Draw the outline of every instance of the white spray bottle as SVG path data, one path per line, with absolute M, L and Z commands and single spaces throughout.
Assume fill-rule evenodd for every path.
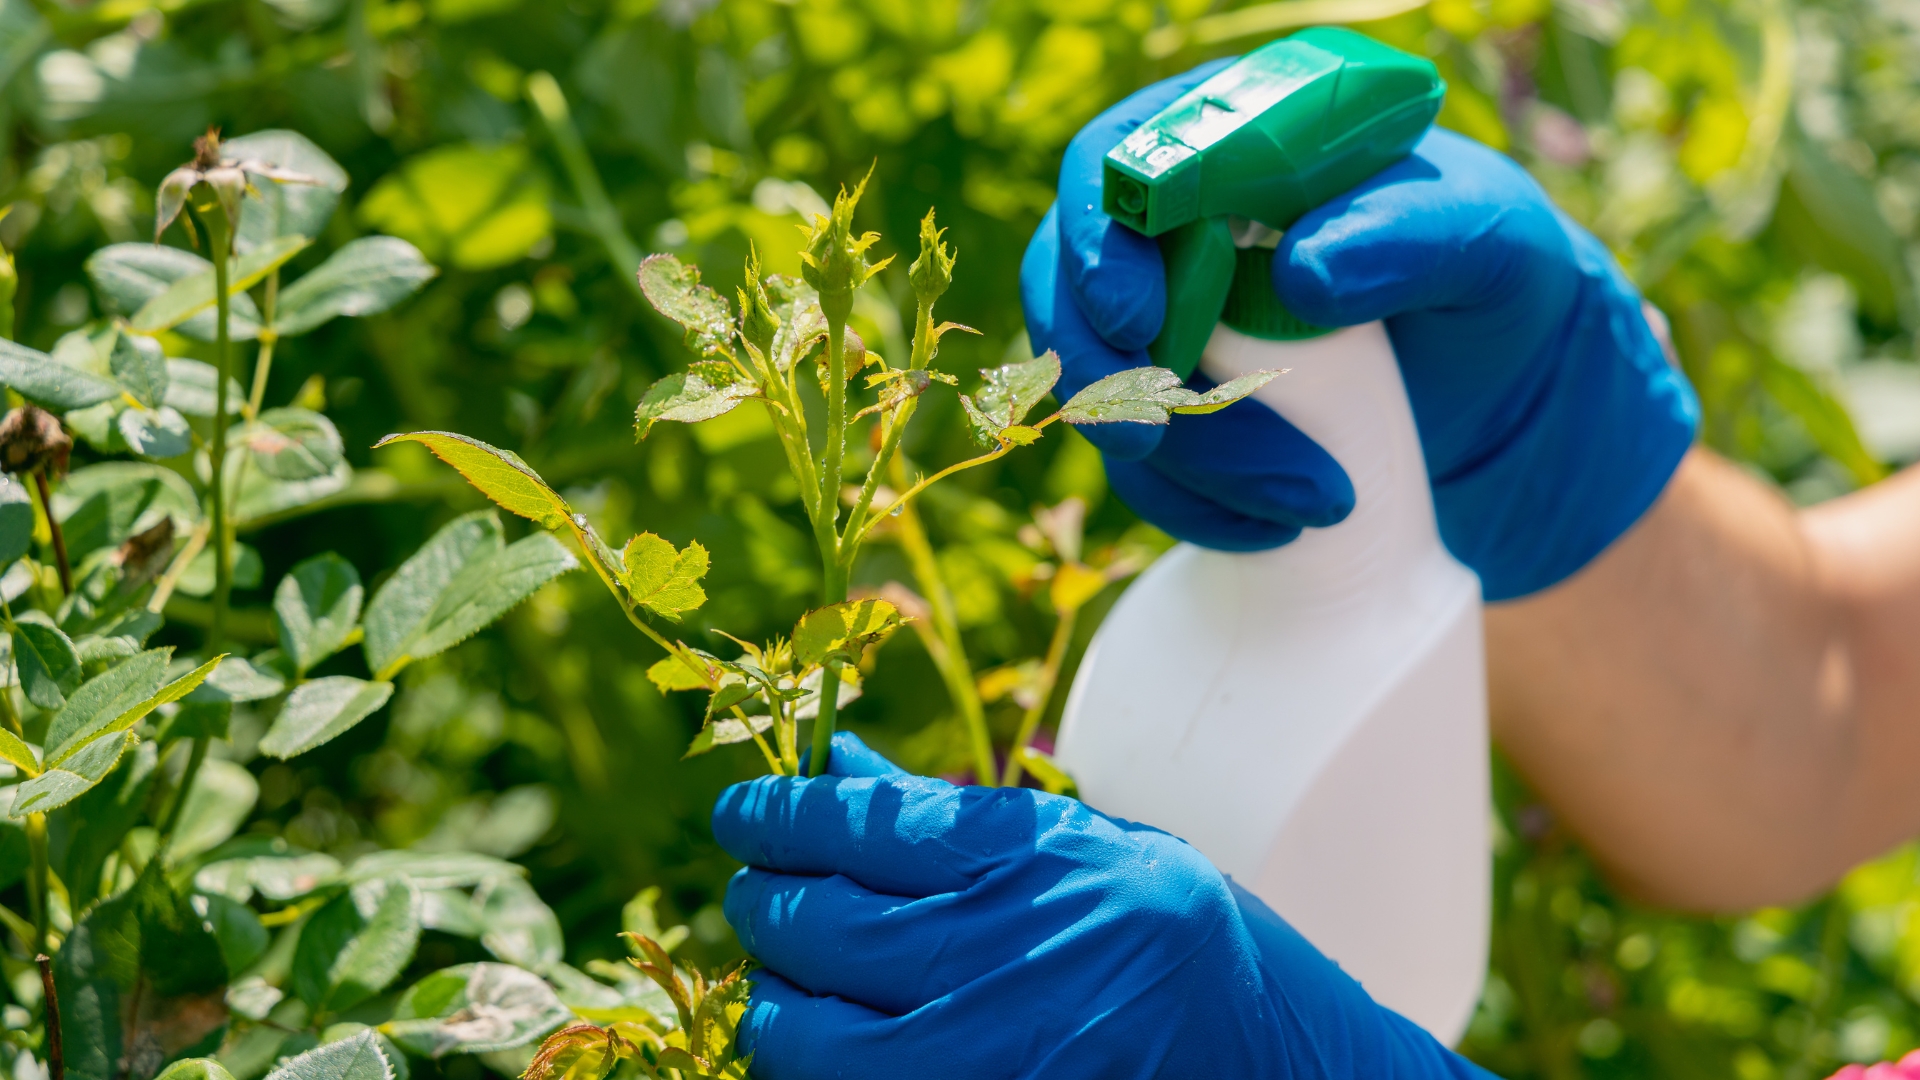
M 1349 31 L 1319 27 L 1267 45 L 1218 73 L 1137 130 L 1106 159 L 1105 210 L 1118 221 L 1160 238 L 1168 269 L 1168 321 L 1150 353 L 1184 376 L 1197 365 L 1219 383 L 1260 369 L 1288 369 L 1254 395 L 1326 449 L 1350 474 L 1357 501 L 1347 520 L 1265 553 L 1229 554 L 1180 545 L 1127 590 L 1094 639 L 1066 704 L 1058 753 L 1091 806 L 1180 835 L 1276 910 L 1384 1003 L 1451 1044 L 1465 1031 L 1484 980 L 1490 901 L 1488 750 L 1479 582 L 1440 543 L 1421 449 L 1390 340 L 1380 323 L 1329 332 L 1303 324 L 1280 307 L 1269 281 L 1274 231 L 1405 154 L 1431 123 L 1445 89 L 1432 65 Z

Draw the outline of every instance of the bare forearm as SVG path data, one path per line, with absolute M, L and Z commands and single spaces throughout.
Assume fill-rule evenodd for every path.
M 1649 515 L 1584 572 L 1546 594 L 1488 609 L 1487 633 L 1495 735 L 1511 758 L 1623 883 L 1648 899 L 1689 908 L 1728 909 L 1797 900 L 1832 883 L 1845 868 L 1920 829 L 1920 789 L 1906 774 L 1920 758 L 1920 475 L 1909 474 L 1812 511 L 1798 512 L 1766 486 L 1705 451 L 1693 452 Z

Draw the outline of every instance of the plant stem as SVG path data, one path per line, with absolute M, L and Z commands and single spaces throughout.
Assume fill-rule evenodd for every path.
M 194 738 L 189 758 L 176 793 L 160 831 L 158 851 L 164 852 L 169 844 L 180 820 L 191 790 L 208 752 L 210 736 L 201 735 Z
M 62 527 L 53 513 L 48 485 L 43 468 L 33 472 L 35 488 L 48 524 L 57 567 L 64 597 L 72 595 L 72 575 Z
M 50 914 L 49 906 L 50 874 L 46 819 L 43 813 L 31 813 L 26 816 L 25 828 L 30 854 L 30 863 L 28 871 L 28 887 L 30 911 L 34 926 L 33 950 L 37 953 L 46 953 Z
M 845 314 L 827 310 L 828 336 L 827 418 L 820 487 L 820 508 L 813 521 L 823 567 L 823 605 L 843 603 L 847 597 L 848 569 L 842 557 L 843 543 L 838 531 L 839 496 L 846 439 L 846 381 Z M 810 776 L 826 774 L 837 717 L 837 701 L 841 680 L 838 668 L 829 665 L 822 670 L 818 709 L 813 731 Z
M 1008 453 L 1015 445 L 1011 443 L 1002 443 L 998 448 L 985 454 L 952 465 L 918 481 L 895 499 L 884 511 L 871 517 L 862 527 L 860 533 L 850 541 L 856 545 L 864 541 L 866 533 L 870 531 L 874 523 L 905 507 L 909 501 L 938 481 L 961 471 L 994 461 Z
M 223 640 L 231 592 L 231 550 L 233 538 L 227 519 L 225 462 L 226 458 L 230 367 L 230 300 L 229 291 L 231 227 L 218 200 L 209 191 L 205 200 L 194 207 L 208 233 L 216 286 L 216 404 L 210 452 L 211 481 L 210 494 L 211 539 L 214 545 L 215 579 L 212 617 L 206 648 L 211 654 Z
M 192 530 L 186 543 L 176 555 L 158 583 L 147 605 L 149 611 L 158 614 L 162 613 L 171 599 L 180 579 L 205 546 L 209 537 L 209 525 L 203 524 Z
M 262 308 L 262 331 L 259 337 L 259 347 L 249 400 L 243 411 L 245 418 L 251 420 L 256 418 L 262 406 L 277 342 L 277 334 L 272 330 L 280 281 L 280 271 L 276 269 L 267 277 Z
M 1042 668 L 1035 700 L 1024 713 L 1010 753 L 1002 782 L 1006 786 L 1018 786 L 1023 770 L 1020 755 L 1029 745 L 1051 702 L 1061 668 L 1077 622 L 1077 608 L 1060 613 Z
M 41 974 L 43 994 L 43 1010 L 49 1080 L 64 1080 L 64 1053 L 57 991 L 50 960 L 43 948 L 34 956 Z
M 909 562 L 922 595 L 928 602 L 932 634 L 922 640 L 934 647 L 927 649 L 966 728 L 973 756 L 976 781 L 983 786 L 996 786 L 997 772 L 991 738 L 972 668 L 962 639 L 952 594 L 940 571 L 935 553 L 915 505 L 907 503 L 895 520 L 901 547 Z M 896 483 L 903 482 L 908 464 L 903 457 L 895 459 L 892 470 Z
M 627 232 L 624 223 L 608 196 L 598 172 L 571 117 L 569 106 L 563 91 L 552 75 L 538 70 L 526 77 L 525 92 L 544 122 L 594 231 L 619 276 L 637 297 L 647 302 L 638 282 L 637 269 L 642 257 L 639 248 Z

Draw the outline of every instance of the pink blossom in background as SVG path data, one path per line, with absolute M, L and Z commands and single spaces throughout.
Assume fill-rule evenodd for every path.
M 1849 1065 L 1833 1075 L 1829 1080 L 1920 1080 L 1920 1049 L 1908 1054 L 1896 1063 L 1882 1063 L 1869 1066 Z

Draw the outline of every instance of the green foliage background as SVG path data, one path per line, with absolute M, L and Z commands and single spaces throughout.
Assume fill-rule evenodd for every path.
M 1920 10 L 1889 0 L 1302 0 L 1250 5 L 1184 0 L 5 0 L 0 3 L 0 201 L 13 203 L 0 237 L 20 261 L 19 339 L 42 349 L 99 312 L 80 263 L 98 245 L 150 236 L 154 185 L 210 122 L 233 134 L 281 126 L 306 132 L 346 166 L 354 185 L 302 269 L 354 236 L 380 231 L 410 239 L 446 272 L 395 314 L 336 323 L 280 349 L 268 404 L 320 386 L 361 476 L 333 510 L 253 536 L 270 584 L 301 558 L 335 549 L 369 574 L 390 567 L 478 497 L 418 449 L 364 450 L 388 431 L 452 428 L 520 453 L 613 537 L 646 530 L 713 549 L 712 600 L 695 621 L 758 637 L 792 624 L 817 584 L 795 490 L 756 409 L 634 443 L 628 412 L 646 384 L 687 361 L 676 331 L 644 308 L 590 191 L 597 182 L 640 249 L 678 251 L 727 294 L 750 243 L 786 274 L 798 221 L 840 182 L 877 168 L 862 220 L 910 256 L 915 221 L 935 205 L 961 260 L 943 311 L 984 333 L 948 339 L 940 366 L 964 373 L 1024 349 L 1015 276 L 1067 138 L 1103 106 L 1143 83 L 1311 22 L 1347 22 L 1439 62 L 1452 87 L 1442 122 L 1515 154 L 1611 245 L 1670 320 L 1679 354 L 1707 403 L 1706 439 L 1809 501 L 1851 489 L 1920 454 L 1914 242 L 1920 203 Z M 700 718 L 690 703 L 664 700 L 643 675 L 655 656 L 585 574 L 557 581 L 492 632 L 406 673 L 394 705 L 347 736 L 286 764 L 256 758 L 238 716 L 234 756 L 258 776 L 262 796 L 246 829 L 346 856 L 377 846 L 463 847 L 521 859 L 565 926 L 573 962 L 616 954 L 621 905 L 646 885 L 663 887 L 663 921 L 691 924 L 687 954 L 713 963 L 736 952 L 715 903 L 732 867 L 706 836 L 712 795 L 759 764 L 745 749 L 679 762 Z M 1494 975 L 1466 1049 L 1503 1076 L 1811 1077 L 1920 1043 L 1920 881 L 1910 849 L 1855 874 L 1839 892 L 1803 909 L 1708 921 L 1643 911 L 1612 897 L 1546 808 L 1503 779 Z M 1051 624 L 1018 533 L 1033 506 L 1078 494 L 1093 504 L 1093 540 L 1111 543 L 1133 526 L 1084 441 L 1062 437 L 935 491 L 925 505 L 980 668 L 1039 655 Z M 911 635 L 900 635 L 848 722 L 913 769 L 957 772 L 966 748 L 936 676 Z M 903 357 L 904 260 L 863 294 L 855 321 L 874 348 Z M 591 162 L 569 159 L 525 91 L 535 71 L 557 78 Z M 945 464 L 965 451 L 964 424 L 952 407 L 924 424 L 915 459 Z M 472 942 L 429 932 L 407 978 L 484 955 Z M 240 593 L 239 631 L 270 641 L 264 592 Z M 858 576 L 872 585 L 909 574 L 884 545 Z M 9 992 L 25 1001 L 24 968 L 8 961 Z M 473 1075 L 475 1059 L 452 1058 L 442 1071 Z

